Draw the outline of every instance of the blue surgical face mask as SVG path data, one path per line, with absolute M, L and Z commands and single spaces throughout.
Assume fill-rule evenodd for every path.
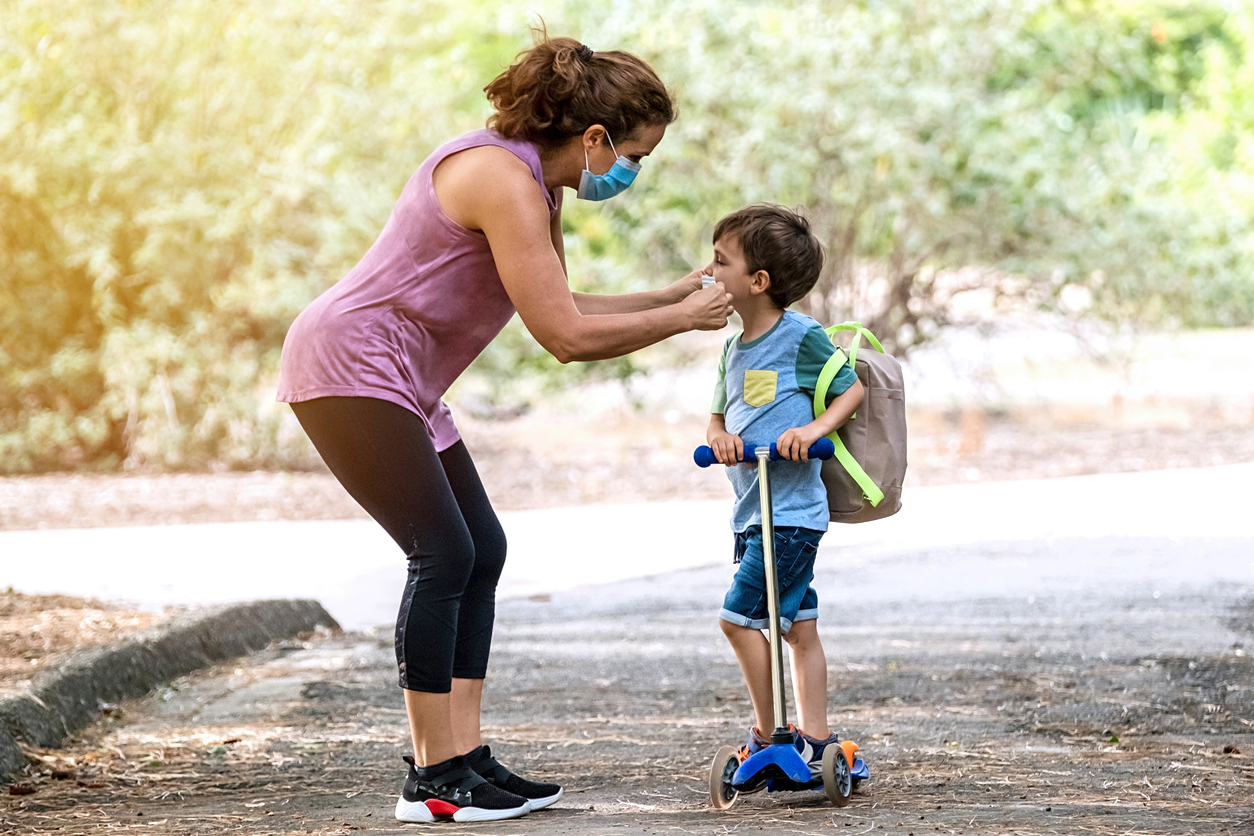
M 585 148 L 585 165 L 577 192 L 577 198 L 594 201 L 600 201 L 616 196 L 629 187 L 634 180 L 641 167 L 639 163 L 634 162 L 620 155 L 607 173 L 600 175 L 593 174 L 588 168 L 589 162 Z M 610 143 L 612 152 L 617 153 L 607 132 L 606 136 Z

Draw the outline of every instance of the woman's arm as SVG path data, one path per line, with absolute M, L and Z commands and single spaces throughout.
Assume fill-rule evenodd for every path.
M 583 314 L 603 314 L 628 313 L 649 310 L 679 303 L 693 292 L 701 289 L 701 269 L 697 269 L 665 288 L 635 293 L 615 295 L 572 293 L 577 309 Z
M 446 214 L 467 227 L 481 230 L 488 239 L 501 280 L 525 325 L 540 344 L 562 362 L 604 359 L 624 355 L 690 329 L 715 330 L 722 328 L 731 312 L 730 296 L 717 286 L 700 290 L 677 304 L 626 313 L 584 314 L 577 308 L 553 241 L 552 221 L 546 204 L 527 165 L 506 150 L 487 146 L 457 155 L 441 164 L 441 168 L 461 156 L 466 159 L 436 180 L 437 195 Z M 481 187 L 484 181 L 494 184 L 489 190 Z
M 568 277 L 561 220 L 561 214 L 563 203 L 563 189 L 557 188 L 555 198 L 557 206 L 550 219 L 550 235 L 554 249 L 560 261 L 563 273 Z
M 698 268 L 670 286 L 662 289 L 637 293 L 614 295 L 588 294 L 576 292 L 572 294 L 576 308 L 583 315 L 613 314 L 638 312 L 676 304 L 701 287 L 700 275 L 702 271 Z M 564 274 L 569 278 L 565 255 L 561 221 L 562 197 L 563 191 L 559 189 L 557 193 L 558 208 L 552 215 L 550 225 L 550 236 Z

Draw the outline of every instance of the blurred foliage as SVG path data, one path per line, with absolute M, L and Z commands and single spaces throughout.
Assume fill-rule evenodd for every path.
M 285 328 L 308 301 L 350 268 L 381 228 L 399 189 L 428 151 L 445 138 L 481 126 L 488 110 L 479 89 L 491 67 L 516 49 L 517 35 L 506 45 L 481 4 L 435 0 L 362 4 L 193 0 L 176 4 L 106 0 L 21 0 L 7 4 L 0 39 L 0 470 L 22 472 L 70 467 L 279 467 L 301 448 L 278 430 L 283 414 L 273 400 L 275 369 Z
M 652 255 L 654 269 L 677 269 L 719 215 L 751 200 L 802 205 L 828 247 L 829 262 L 816 292 L 803 306 L 823 321 L 860 318 L 902 352 L 951 323 L 953 295 L 973 289 L 1106 317 L 1120 323 L 1192 326 L 1249 323 L 1254 315 L 1254 246 L 1249 179 L 1206 158 L 1189 165 L 1179 145 L 1198 141 L 1190 123 L 1217 106 L 1208 84 L 1239 96 L 1235 83 L 1254 58 L 1249 9 L 1213 5 L 979 0 L 927 3 L 686 4 L 683 11 L 659 0 L 608 13 L 592 30 L 619 32 L 626 42 L 640 44 L 682 96 L 681 116 L 659 154 L 657 179 L 645 177 L 642 199 L 613 206 L 627 241 Z M 1248 124 L 1212 139 L 1210 147 L 1226 148 L 1251 136 Z
M 772 3 L 657 0 L 592 4 L 571 0 L 523 5 L 482 0 L 186 0 L 174 5 L 141 0 L 9 0 L 0 23 L 0 473 L 86 468 L 304 467 L 310 454 L 287 409 L 272 401 L 278 354 L 286 328 L 306 303 L 347 271 L 377 235 L 404 181 L 437 143 L 482 125 L 489 111 L 481 88 L 531 41 L 528 27 L 542 14 L 550 31 L 583 38 L 594 48 L 627 48 L 651 61 L 680 98 L 680 117 L 627 196 L 600 205 L 568 203 L 564 223 L 573 287 L 590 292 L 625 292 L 659 286 L 709 258 L 711 228 L 720 215 L 756 199 L 805 207 L 828 247 L 829 267 L 805 307 L 824 320 L 860 316 L 903 351 L 952 321 L 953 294 L 974 289 L 1116 321 L 1194 326 L 1249 324 L 1254 316 L 1254 35 L 1249 4 L 1057 0 L 972 0 Z M 519 376 L 564 382 L 579 373 L 624 378 L 637 372 L 631 358 L 561 370 L 514 321 L 472 368 L 505 401 Z

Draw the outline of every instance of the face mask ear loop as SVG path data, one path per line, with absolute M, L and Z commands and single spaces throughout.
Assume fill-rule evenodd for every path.
M 611 149 L 617 160 L 617 152 L 607 131 L 605 135 L 611 146 Z M 585 170 L 590 171 L 590 164 L 586 145 L 585 148 Z

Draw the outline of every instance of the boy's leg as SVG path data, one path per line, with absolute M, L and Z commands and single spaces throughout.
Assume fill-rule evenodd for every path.
M 747 685 L 754 711 L 756 728 L 762 737 L 769 737 L 774 727 L 774 709 L 771 676 L 770 643 L 760 630 L 739 625 L 720 619 L 720 626 L 735 652 Z
M 746 531 L 735 534 L 735 552 L 739 565 L 720 612 L 720 626 L 735 653 L 747 685 L 754 710 L 757 737 L 769 738 L 774 726 L 774 709 L 772 687 L 770 644 L 761 631 L 768 625 L 760 526 L 751 526 Z M 754 738 L 751 734 L 750 745 Z
M 813 738 L 824 740 L 830 736 L 827 713 L 827 664 L 817 629 L 817 621 L 812 619 L 795 622 L 784 637 L 790 646 L 794 689 L 798 712 L 798 725 L 801 731 Z
M 774 713 L 770 643 L 761 631 L 769 626 L 764 563 L 760 527 L 752 526 L 737 537 L 737 553 L 742 559 L 720 614 L 720 623 L 736 654 L 749 688 L 758 730 L 764 737 L 774 731 Z M 798 619 L 812 622 L 817 616 L 818 596 L 811 587 L 815 554 L 823 532 L 793 527 L 775 528 L 775 557 L 780 596 L 779 613 L 787 632 Z M 813 637 L 818 649 L 819 664 L 823 666 L 821 687 L 825 687 L 826 670 L 816 632 Z

